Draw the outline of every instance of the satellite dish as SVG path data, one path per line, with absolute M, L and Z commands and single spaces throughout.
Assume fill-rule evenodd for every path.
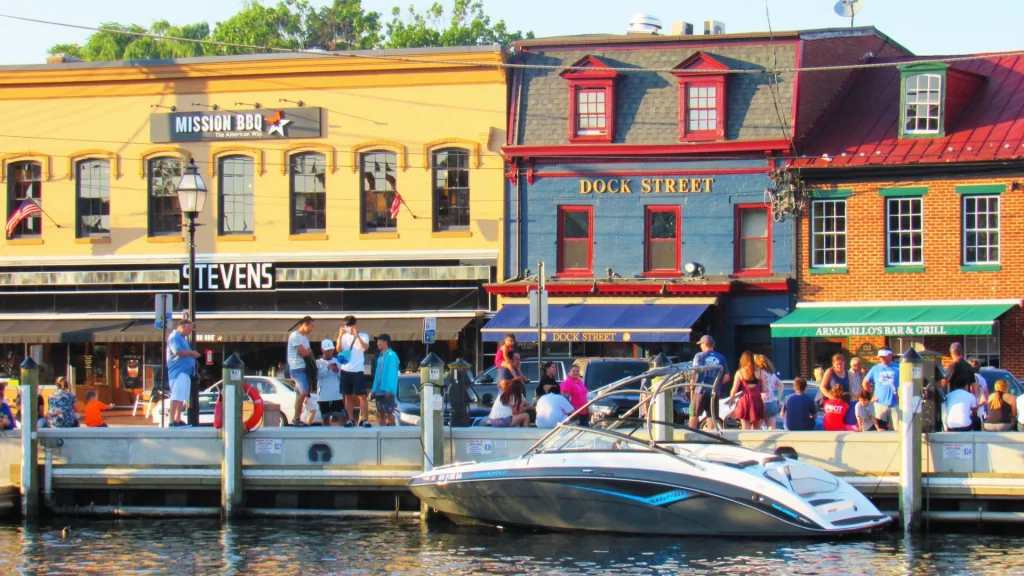
M 850 18 L 851 28 L 854 24 L 854 16 L 863 8 L 864 0 L 840 0 L 834 5 L 834 10 L 838 16 Z

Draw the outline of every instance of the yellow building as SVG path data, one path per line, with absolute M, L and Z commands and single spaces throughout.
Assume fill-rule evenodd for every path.
M 0 178 L 7 192 L 6 217 L 36 201 L 44 209 L 10 229 L 0 248 L 0 352 L 11 364 L 30 354 L 43 363 L 46 380 L 74 366 L 79 390 L 99 386 L 101 399 L 124 401 L 129 395 L 114 390 L 151 384 L 162 337 L 153 320 L 155 294 L 172 293 L 178 314 L 185 306 L 189 276 L 196 276 L 197 340 L 212 379 L 218 378 L 223 354 L 241 353 L 250 371 L 266 370 L 284 360 L 284 342 L 292 325 L 306 313 L 318 319 L 316 338 L 336 336 L 340 318 L 353 313 L 368 333 L 390 332 L 405 366 L 420 361 L 423 318 L 437 318 L 437 351 L 446 359 L 479 356 L 479 327 L 491 304 L 481 285 L 498 280 L 503 233 L 503 163 L 499 147 L 505 143 L 506 87 L 500 48 L 489 46 L 443 49 L 239 56 L 128 63 L 67 63 L 0 68 Z M 197 268 L 191 275 L 175 187 L 185 163 L 194 160 L 210 192 L 196 234 Z

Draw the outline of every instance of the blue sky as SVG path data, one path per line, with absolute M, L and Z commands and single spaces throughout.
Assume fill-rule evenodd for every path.
M 1013 0 L 866 0 L 857 25 L 873 25 L 917 54 L 953 54 L 1024 49 L 1024 42 L 1020 41 L 1020 23 L 1024 21 L 1024 2 Z M 633 12 L 641 11 L 660 18 L 667 31 L 672 20 L 685 20 L 700 26 L 705 18 L 725 22 L 728 32 L 766 31 L 765 0 L 485 0 L 485 7 L 494 19 L 504 19 L 512 29 L 533 30 L 537 37 L 602 32 L 623 33 Z M 171 2 L 128 0 L 37 0 L 32 2 L 0 1 L 0 13 L 92 26 L 109 21 L 144 24 L 164 18 L 176 24 L 223 20 L 238 10 L 243 0 L 175 0 Z M 89 32 L 0 18 L 0 64 L 43 64 L 48 47 L 59 42 L 84 42 Z M 849 22 L 833 13 L 834 0 L 769 0 L 773 30 L 788 30 L 847 26 Z M 426 7 L 434 0 L 363 0 L 364 7 L 389 15 L 394 5 Z M 313 4 L 326 4 L 330 0 L 313 0 Z

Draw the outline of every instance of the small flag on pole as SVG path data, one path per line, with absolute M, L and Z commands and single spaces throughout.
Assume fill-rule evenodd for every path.
M 396 190 L 394 199 L 390 207 L 390 214 L 392 219 L 397 219 L 401 206 L 401 205 L 405 203 L 403 199 L 400 194 Z
M 42 213 L 42 209 L 34 199 L 30 197 L 25 199 L 22 203 L 10 216 L 6 225 L 6 234 L 8 239 L 12 236 L 17 226 L 24 220 L 32 216 Z

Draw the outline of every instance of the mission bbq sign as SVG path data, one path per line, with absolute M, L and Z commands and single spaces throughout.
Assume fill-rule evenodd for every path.
M 155 143 L 167 143 L 236 140 L 322 138 L 323 108 L 296 108 L 183 112 L 167 114 L 154 114 L 151 118 L 151 141 Z
M 715 179 L 711 177 L 703 178 L 654 178 L 632 179 L 580 179 L 579 184 L 579 194 L 632 194 L 636 192 L 642 194 L 694 194 L 711 193 Z

